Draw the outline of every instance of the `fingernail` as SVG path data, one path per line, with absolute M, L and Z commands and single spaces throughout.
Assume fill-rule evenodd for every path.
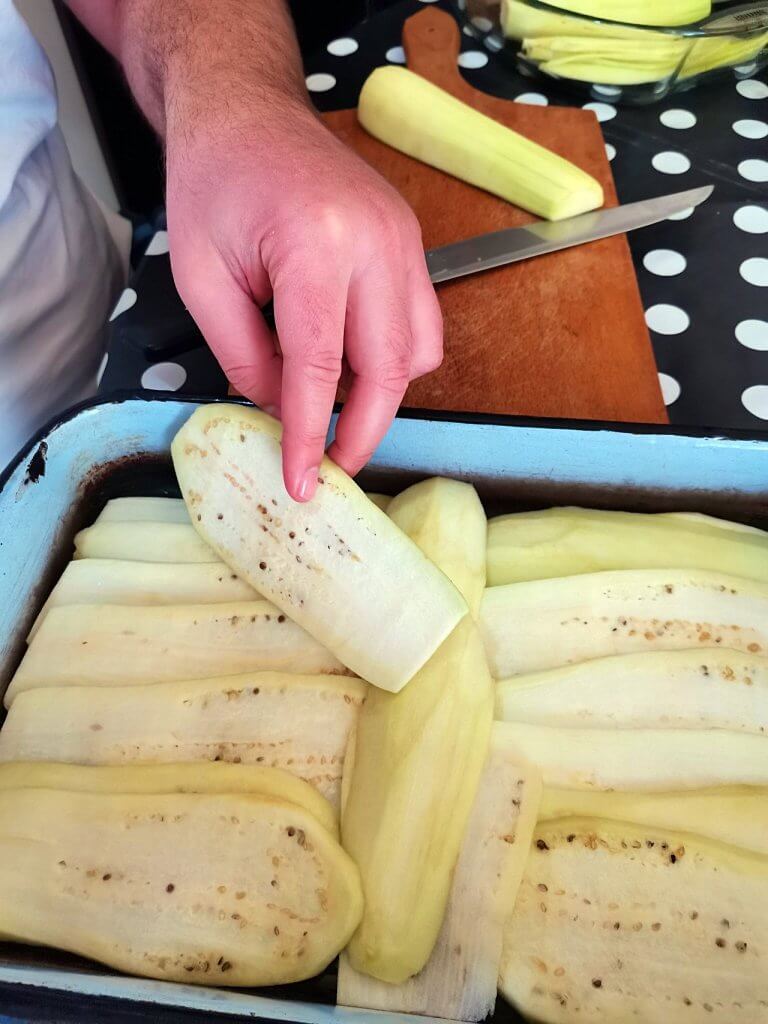
M 277 406 L 271 405 L 263 405 L 262 410 L 274 418 L 279 418 L 279 410 Z
M 297 497 L 299 501 L 307 501 L 311 499 L 315 492 L 318 480 L 319 466 L 314 466 L 307 471 L 299 483 L 297 490 Z

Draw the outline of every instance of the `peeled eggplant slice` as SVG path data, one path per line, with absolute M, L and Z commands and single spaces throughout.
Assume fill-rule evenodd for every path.
M 76 558 L 91 558 L 140 561 L 145 562 L 197 563 L 218 562 L 219 557 L 197 534 L 189 523 L 108 520 L 99 522 L 79 532 L 75 539 Z
M 515 909 L 506 928 L 500 987 L 505 997 L 525 1016 L 549 1024 L 570 1024 L 575 1021 L 662 1023 L 674 1020 L 731 1024 L 736 1021 L 765 1022 L 768 1012 L 768 858 L 684 832 L 590 818 L 565 818 L 538 824 Z
M 468 603 L 472 616 L 477 618 L 486 580 L 486 545 L 487 525 L 485 512 L 475 489 L 469 484 L 445 478 L 438 477 L 428 479 L 412 486 L 392 499 L 387 509 L 388 515 L 452 581 Z
M 344 946 L 361 916 L 362 902 L 357 868 L 326 829 L 304 808 L 272 798 L 247 794 L 113 794 L 24 789 L 0 792 L 0 932 L 25 942 L 50 945 L 89 957 L 126 972 L 174 982 L 235 986 L 269 985 L 303 980 L 322 971 Z
M 607 570 L 680 568 L 713 571 L 768 582 L 768 533 L 729 522 L 692 514 L 641 514 L 573 508 L 554 508 L 541 511 L 505 515 L 490 520 L 488 530 L 488 575 L 489 587 L 529 580 L 561 577 Z
M 158 563 L 88 558 L 69 563 L 38 616 L 29 638 L 33 638 L 46 614 L 54 607 L 75 604 L 98 605 L 163 605 L 228 603 L 260 599 L 255 591 L 222 563 Z
M 480 620 L 492 673 L 496 679 L 553 668 L 597 658 L 643 651 L 718 648 L 735 650 L 747 655 L 768 655 L 768 584 L 704 571 L 655 569 L 607 572 L 514 584 L 487 589 L 483 599 Z
M 95 766 L 55 762 L 13 762 L 0 764 L 0 792 L 22 789 L 52 789 L 76 792 L 127 794 L 216 793 L 249 793 L 276 798 L 303 808 L 310 813 L 336 837 L 338 831 L 337 817 L 331 804 L 311 785 L 288 771 L 256 765 L 217 763 L 134 764 Z
M 685 831 L 768 856 L 768 787 L 721 786 L 708 789 L 654 793 L 592 792 L 547 788 L 543 791 L 538 821 L 567 817 L 592 818 L 632 823 L 642 826 Z
M 120 522 L 189 523 L 189 516 L 183 500 L 176 498 L 152 497 L 122 497 L 109 500 L 96 520 L 97 523 L 112 522 Z
M 38 687 L 135 685 L 237 674 L 250 671 L 281 671 L 301 673 L 346 673 L 339 661 L 276 608 L 264 601 L 223 604 L 154 607 L 70 605 L 52 609 L 44 619 L 5 695 L 6 707 L 20 691 Z
M 441 930 L 430 959 L 420 973 L 399 985 L 390 985 L 354 971 L 345 953 L 340 958 L 337 1003 L 401 1013 L 422 1014 L 463 1021 L 483 1021 L 495 1007 L 504 927 L 528 857 L 541 791 L 541 781 L 535 768 L 521 764 L 516 751 L 494 728 L 490 749 L 466 829 Z
M 467 612 L 466 604 L 451 583 L 338 466 L 326 458 L 320 467 L 318 492 L 309 503 L 294 502 L 286 492 L 282 476 L 281 427 L 276 420 L 254 409 L 231 405 L 199 407 L 178 433 L 172 446 L 175 469 L 196 530 L 235 571 L 306 630 L 351 670 L 381 688 L 397 692 L 415 675 Z
M 734 785 L 768 786 L 768 737 L 726 730 L 640 729 L 596 729 L 562 728 L 516 723 L 499 723 L 511 742 L 516 744 L 521 756 L 540 767 L 545 785 L 567 789 L 645 791 L 658 791 Z
M 67 687 L 31 690 L 16 696 L 0 734 L 0 761 L 52 761 L 85 764 L 175 763 L 181 761 L 224 761 L 281 768 L 310 782 L 338 807 L 340 782 L 348 738 L 368 689 L 361 680 L 328 676 L 297 676 L 278 673 L 257 673 L 245 676 L 126 687 Z
M 501 719 L 541 725 L 610 728 L 722 728 L 768 735 L 768 659 L 719 649 L 654 652 L 608 657 L 538 673 L 512 677 L 497 684 L 496 716 Z

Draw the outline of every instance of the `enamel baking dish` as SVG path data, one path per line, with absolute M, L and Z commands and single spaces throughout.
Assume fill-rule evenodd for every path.
M 404 414 L 397 419 L 363 477 L 364 487 L 393 493 L 428 475 L 447 475 L 474 482 L 490 514 L 567 504 L 641 511 L 698 511 L 768 528 L 768 436 L 673 433 L 672 428 L 621 427 L 597 424 Z M 123 495 L 177 495 L 168 451 L 173 434 L 198 404 L 195 400 L 133 395 L 80 407 L 46 428 L 0 477 L 0 690 L 4 690 L 23 652 L 25 636 L 53 582 L 71 556 L 74 532 L 94 519 L 108 498 Z M 411 1016 L 335 1008 L 335 971 L 304 983 L 275 990 L 215 990 L 126 977 L 76 957 L 39 948 L 0 943 L 0 982 L 94 996 L 109 996 L 137 1002 L 255 1019 L 323 1024 L 337 1022 L 415 1021 Z M 510 1022 L 520 1019 L 500 999 L 495 1018 Z

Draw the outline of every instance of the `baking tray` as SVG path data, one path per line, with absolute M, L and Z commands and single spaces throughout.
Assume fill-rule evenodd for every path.
M 489 514 L 557 505 L 577 504 L 634 511 L 694 510 L 768 528 L 768 436 L 706 431 L 682 435 L 669 428 L 555 421 L 543 422 L 489 417 L 406 413 L 398 417 L 360 481 L 364 486 L 393 493 L 425 476 L 442 474 L 474 482 Z M 130 494 L 177 495 L 169 454 L 172 436 L 198 404 L 199 400 L 131 394 L 80 406 L 45 428 L 0 476 L 0 694 L 4 690 L 24 650 L 24 638 L 51 586 L 71 556 L 74 532 L 94 519 L 108 498 Z M 0 982 L 91 996 L 109 996 L 129 1001 L 270 1021 L 295 1021 L 304 1024 L 400 1024 L 426 1018 L 334 1007 L 335 971 L 299 985 L 267 990 L 217 990 L 126 977 L 79 958 L 34 947 L 0 944 Z M 495 1017 L 500 1024 L 521 1019 L 500 1000 Z

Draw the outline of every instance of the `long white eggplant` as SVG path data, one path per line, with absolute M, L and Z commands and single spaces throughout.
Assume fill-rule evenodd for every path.
M 177 434 L 172 446 L 174 465 L 194 526 L 225 562 L 360 676 L 387 690 L 398 691 L 414 676 L 467 612 L 466 604 L 451 583 L 340 468 L 326 458 L 320 467 L 318 492 L 311 502 L 297 503 L 287 495 L 282 477 L 281 426 L 276 420 L 254 409 L 231 405 L 215 405 L 199 408 Z

